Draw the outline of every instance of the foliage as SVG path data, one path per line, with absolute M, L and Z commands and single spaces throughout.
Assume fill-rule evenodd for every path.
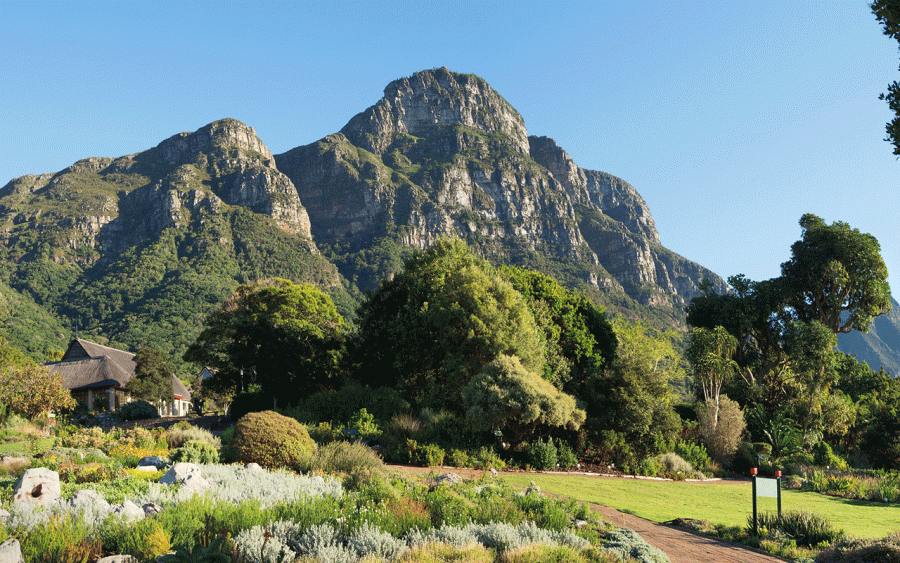
M 144 348 L 134 356 L 135 366 L 134 377 L 128 381 L 125 388 L 133 396 L 160 405 L 173 400 L 173 383 L 174 371 L 167 361 L 166 355 L 158 350 L 148 348 Z
M 295 420 L 281 415 L 273 411 L 264 411 L 257 413 L 250 413 L 241 418 L 235 426 L 234 448 L 240 461 L 244 463 L 255 463 L 268 468 L 293 468 L 304 463 L 308 463 L 316 448 L 305 427 Z
M 723 462 L 729 459 L 736 450 L 746 426 L 746 422 L 739 405 L 724 395 L 720 398 L 718 407 L 710 401 L 698 407 L 699 428 L 703 440 L 710 455 L 718 461 Z M 718 421 L 714 420 L 718 414 Z
M 208 443 L 215 449 L 220 448 L 222 440 L 218 437 L 212 434 L 209 430 L 188 424 L 187 427 L 176 428 L 177 425 L 170 428 L 165 435 L 166 442 L 170 448 L 178 448 L 190 441 L 200 441 Z
M 536 433 L 540 428 L 561 427 L 576 431 L 585 420 L 585 412 L 578 408 L 574 398 L 558 390 L 549 382 L 526 369 L 517 358 L 500 354 L 471 379 L 462 392 L 463 401 L 466 407 L 466 419 L 475 429 L 501 429 L 512 445 L 516 445 Z
M 784 512 L 780 514 L 764 512 L 757 515 L 757 526 L 770 532 L 778 531 L 785 534 L 799 545 L 804 546 L 815 546 L 821 544 L 831 544 L 844 535 L 842 531 L 835 531 L 827 519 L 819 515 L 807 512 L 793 510 Z M 753 518 L 751 514 L 748 518 L 748 528 L 752 530 L 753 526 Z
M 578 463 L 578 457 L 572 448 L 565 442 L 560 441 L 557 450 L 557 455 L 559 466 L 567 469 L 574 468 Z
M 329 296 L 309 284 L 295 284 L 285 279 L 270 279 L 240 286 L 219 308 L 206 318 L 207 327 L 185 353 L 185 360 L 213 368 L 217 371 L 209 383 L 221 389 L 246 390 L 251 383 L 258 383 L 266 397 L 291 399 L 334 386 L 338 376 L 337 368 L 346 326 Z M 284 396 L 284 389 L 290 389 L 293 395 Z
M 120 411 L 121 416 L 126 420 L 137 420 L 159 418 L 159 413 L 156 407 L 147 401 L 141 399 L 124 404 Z
M 517 356 L 528 370 L 541 373 L 544 367 L 546 348 L 537 325 L 522 296 L 490 266 L 457 239 L 441 239 L 428 249 L 407 259 L 403 271 L 381 285 L 361 306 L 358 315 L 358 333 L 352 350 L 358 380 L 367 385 L 395 387 L 412 405 L 444 408 L 460 413 L 464 411 L 460 392 L 478 372 L 500 354 Z
M 722 384 L 737 371 L 737 364 L 732 358 L 737 350 L 737 339 L 733 336 L 722 326 L 717 326 L 712 330 L 700 327 L 692 328 L 690 332 L 690 341 L 685 354 L 693 367 L 698 387 L 702 391 L 704 403 L 712 402 L 715 408 L 713 415 L 713 420 L 718 421 L 719 396 L 721 392 Z
M 538 440 L 530 444 L 527 449 L 527 453 L 529 462 L 536 470 L 548 470 L 556 468 L 558 460 L 558 452 L 557 448 L 553 443 L 552 438 L 546 441 Z
M 900 3 L 896 0 L 874 0 L 870 6 L 878 21 L 883 27 L 884 34 L 900 42 L 900 7 Z M 880 99 L 887 101 L 890 109 L 896 116 L 886 124 L 886 136 L 885 141 L 891 142 L 894 147 L 893 154 L 900 155 L 900 83 L 895 81 L 888 85 L 888 92 L 880 95 Z
M 816 556 L 815 563 L 900 563 L 900 531 L 883 538 L 875 539 L 846 538 L 825 549 Z
M 607 533 L 605 539 L 604 548 L 616 554 L 623 559 L 630 557 L 646 563 L 666 563 L 669 559 L 662 551 L 652 546 L 645 541 L 635 532 L 631 530 L 617 529 Z
M 375 479 L 384 474 L 384 464 L 375 451 L 360 442 L 352 442 L 336 441 L 319 448 L 312 460 L 312 469 L 328 473 L 340 473 L 346 475 L 345 486 L 351 489 L 357 489 L 361 486 Z
M 172 462 L 187 462 L 199 464 L 213 464 L 219 462 L 219 454 L 217 449 L 207 441 L 191 440 L 179 448 L 174 449 L 170 452 L 169 457 Z
M 68 389 L 64 387 L 61 375 L 48 369 L 44 366 L 30 365 L 18 367 L 12 365 L 0 366 L 0 401 L 6 404 L 14 411 L 20 413 L 28 419 L 33 419 L 51 412 L 74 408 L 75 403 Z
M 208 546 L 204 546 L 199 543 L 194 544 L 193 549 L 189 549 L 188 546 L 182 545 L 176 546 L 172 553 L 166 554 L 159 558 L 159 563 L 231 563 L 233 557 L 224 551 L 226 540 L 228 539 L 226 535 L 218 535 Z
M 675 335 L 673 331 L 661 332 L 641 322 L 632 323 L 622 319 L 614 319 L 613 324 L 618 340 L 618 358 L 611 368 L 592 375 L 587 394 L 581 397 L 588 405 L 588 444 L 591 449 L 608 448 L 617 457 L 639 459 L 658 452 L 663 445 L 671 441 L 680 429 L 680 420 L 673 408 L 669 380 L 679 377 L 681 356 L 674 343 Z M 625 447 L 609 448 L 617 441 Z M 618 435 L 621 440 L 614 440 L 612 435 Z
M 373 417 L 373 422 L 382 426 L 398 413 L 405 413 L 409 408 L 409 403 L 402 399 L 397 391 L 389 387 L 365 387 L 354 381 L 347 381 L 337 390 L 324 390 L 313 394 L 296 402 L 290 409 L 278 410 L 284 414 L 307 423 L 329 422 L 337 426 L 345 424 L 352 426 L 350 420 L 363 409 Z

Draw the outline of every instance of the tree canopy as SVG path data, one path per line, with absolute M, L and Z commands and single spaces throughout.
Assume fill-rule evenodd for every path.
M 874 0 L 870 6 L 877 19 L 882 25 L 884 34 L 900 42 L 900 0 Z M 900 83 L 895 81 L 888 85 L 888 92 L 880 95 L 880 99 L 887 101 L 890 108 L 896 117 L 886 124 L 886 136 L 885 140 L 892 143 L 894 147 L 893 154 L 900 155 Z
M 144 399 L 157 405 L 173 400 L 173 382 L 174 370 L 168 361 L 166 355 L 158 350 L 146 348 L 139 351 L 134 358 L 135 364 L 135 376 L 126 384 L 126 390 L 136 398 Z
M 336 386 L 338 363 L 346 332 L 346 325 L 329 296 L 310 284 L 295 284 L 285 279 L 270 279 L 242 285 L 215 311 L 207 317 L 206 327 L 185 353 L 185 361 L 214 368 L 217 372 L 211 383 L 224 389 L 245 390 L 252 383 L 258 384 L 268 397 L 288 399 Z
M 357 377 L 364 384 L 395 387 L 413 405 L 448 409 L 464 414 L 461 392 L 472 377 L 500 354 L 517 357 L 529 372 L 543 373 L 546 356 L 546 343 L 523 297 L 488 263 L 475 254 L 459 239 L 442 239 L 423 252 L 414 255 L 406 261 L 403 271 L 383 283 L 361 306 L 358 313 L 358 332 L 351 358 L 357 365 Z
M 803 230 L 802 238 L 791 246 L 792 258 L 782 265 L 782 280 L 788 291 L 788 302 L 798 319 L 805 322 L 819 321 L 836 333 L 857 330 L 867 332 L 874 318 L 890 311 L 890 290 L 887 280 L 888 270 L 880 254 L 880 245 L 874 236 L 859 231 L 840 221 L 828 225 L 814 214 L 804 214 L 799 222 Z

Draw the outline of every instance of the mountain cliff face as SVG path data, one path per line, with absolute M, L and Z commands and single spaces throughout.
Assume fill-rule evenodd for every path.
M 896 377 L 900 377 L 900 303 L 891 298 L 892 310 L 888 315 L 876 318 L 868 332 L 864 334 L 857 331 L 838 334 L 838 348 L 847 353 L 856 355 L 858 361 L 865 361 L 872 369 L 877 371 L 882 367 Z
M 321 256 L 311 237 L 309 218 L 291 181 L 274 167 L 275 159 L 251 127 L 227 118 L 190 133 L 181 133 L 142 153 L 116 158 L 86 158 L 57 173 L 20 177 L 0 189 L 0 281 L 8 284 L 6 302 L 34 305 L 0 308 L 0 324 L 10 336 L 26 334 L 30 322 L 43 337 L 21 342 L 34 356 L 65 345 L 58 340 L 61 332 L 68 338 L 76 325 L 88 336 L 115 341 L 134 349 L 149 343 L 178 357 L 200 328 L 204 315 L 242 282 L 264 277 L 280 276 L 315 283 L 348 301 L 335 267 Z M 46 322 L 34 309 L 48 310 L 57 322 Z
M 682 317 L 681 307 L 697 294 L 699 283 L 707 277 L 722 291 L 726 284 L 715 274 L 663 248 L 649 209 L 637 191 L 625 181 L 601 172 L 582 169 L 549 137 L 528 137 L 523 118 L 482 79 L 435 68 L 390 83 L 380 101 L 355 117 L 338 133 L 275 157 L 278 169 L 290 177 L 310 215 L 313 238 L 328 249 L 344 275 L 353 280 L 355 256 L 381 237 L 393 238 L 413 248 L 429 247 L 439 236 L 459 235 L 493 262 L 509 262 L 548 272 L 569 284 L 582 287 L 616 310 L 648 308 L 677 324 Z

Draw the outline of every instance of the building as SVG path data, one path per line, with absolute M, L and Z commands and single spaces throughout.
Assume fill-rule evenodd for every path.
M 63 386 L 70 390 L 74 398 L 87 406 L 89 410 L 100 409 L 117 410 L 132 399 L 124 388 L 135 373 L 134 354 L 81 339 L 74 338 L 60 361 L 45 364 L 50 370 L 58 373 L 63 377 Z M 172 400 L 157 406 L 162 416 L 184 416 L 190 412 L 191 399 L 190 393 L 181 381 L 173 374 L 172 381 L 173 392 Z

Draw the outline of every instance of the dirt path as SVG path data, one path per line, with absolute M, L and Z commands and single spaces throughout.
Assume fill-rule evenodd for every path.
M 599 504 L 590 503 L 592 511 L 599 512 L 603 518 L 616 526 L 633 530 L 640 534 L 647 542 L 666 553 L 672 563 L 780 563 L 786 560 L 763 553 L 738 544 L 734 544 L 673 527 L 655 523 Z M 423 475 L 433 472 L 437 473 L 454 472 L 468 479 L 483 476 L 483 471 L 464 468 L 427 468 L 397 465 L 387 465 L 390 471 Z M 597 478 L 594 476 L 584 476 L 584 478 Z

